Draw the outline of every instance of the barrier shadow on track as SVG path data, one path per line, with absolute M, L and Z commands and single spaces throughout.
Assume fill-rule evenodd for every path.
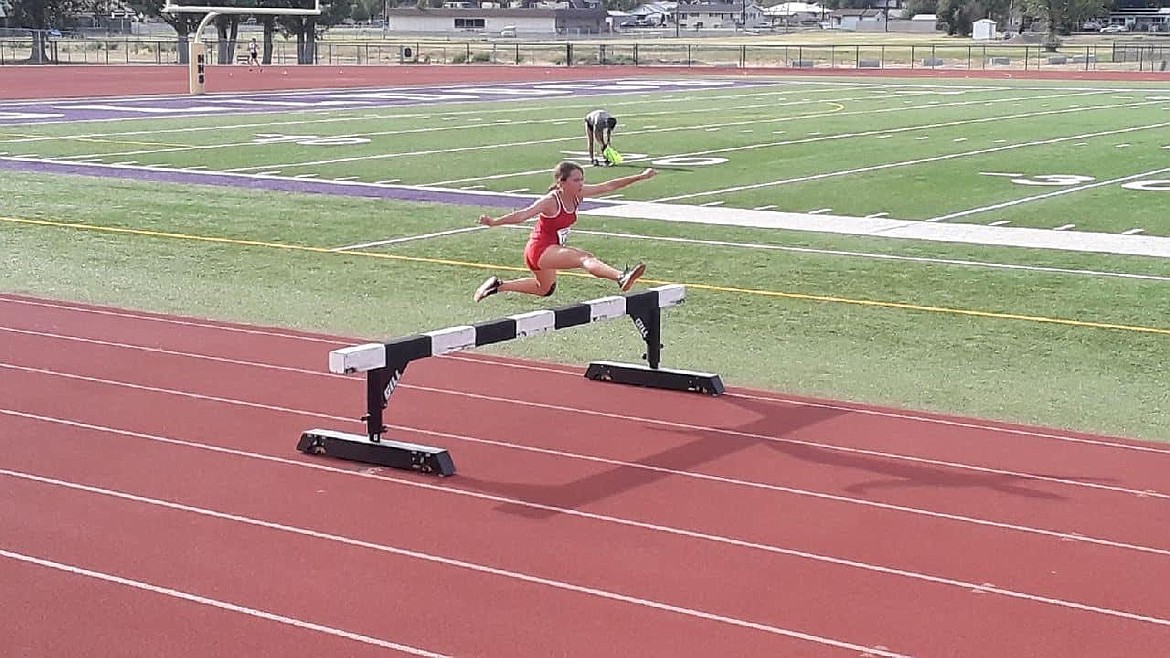
M 1053 484 L 1035 478 L 1050 478 L 1107 485 L 1117 481 L 1113 478 L 1100 478 L 1080 474 L 970 471 L 939 463 L 913 461 L 897 456 L 895 446 L 884 447 L 880 439 L 866 452 L 813 444 L 811 439 L 798 439 L 797 432 L 834 419 L 854 415 L 850 410 L 810 406 L 795 406 L 778 401 L 723 398 L 722 404 L 730 404 L 756 417 L 749 423 L 720 430 L 666 428 L 647 424 L 638 429 L 642 432 L 666 432 L 679 437 L 693 437 L 689 441 L 635 461 L 635 465 L 610 467 L 593 475 L 559 485 L 541 485 L 485 480 L 464 474 L 462 484 L 474 490 L 560 508 L 577 510 L 678 475 L 662 469 L 692 472 L 737 453 L 761 446 L 786 458 L 789 466 L 795 461 L 856 473 L 855 481 L 836 490 L 843 495 L 875 499 L 880 492 L 899 490 L 965 489 L 989 491 L 1033 500 L 1063 502 L 1069 497 L 1043 489 Z M 549 518 L 559 512 L 505 503 L 497 509 L 530 518 Z M 783 485 L 784 463 L 777 463 L 778 484 Z M 735 473 L 725 470 L 719 476 L 735 478 Z M 943 427 L 932 427 L 929 432 L 946 432 Z M 889 436 L 891 444 L 901 438 L 896 435 Z M 872 453 L 889 452 L 890 456 Z
M 556 507 L 577 510 L 609 498 L 677 476 L 673 471 L 690 471 L 771 441 L 751 436 L 741 436 L 712 430 L 666 428 L 656 425 L 642 425 L 638 432 L 666 432 L 678 437 L 694 437 L 687 442 L 637 460 L 631 466 L 621 465 L 606 469 L 593 475 L 560 485 L 535 485 L 483 480 L 465 474 L 461 479 L 462 484 L 480 492 L 505 496 Z M 783 437 L 842 415 L 848 411 L 815 407 L 795 407 L 776 402 L 770 403 L 724 399 L 724 403 L 729 403 L 759 417 L 750 423 L 741 426 L 725 428 L 733 431 L 775 437 Z M 512 513 L 533 518 L 544 518 L 556 515 L 555 511 L 506 504 L 499 508 Z

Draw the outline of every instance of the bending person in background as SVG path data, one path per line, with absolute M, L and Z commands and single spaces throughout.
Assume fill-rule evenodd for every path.
M 597 153 L 602 154 L 602 160 L 609 164 L 608 159 L 604 157 L 604 151 L 610 147 L 613 129 L 617 126 L 617 120 L 604 109 L 597 109 L 586 115 L 585 120 L 586 133 L 588 141 L 588 153 L 592 166 L 602 166 L 595 154 L 595 141 L 598 145 Z

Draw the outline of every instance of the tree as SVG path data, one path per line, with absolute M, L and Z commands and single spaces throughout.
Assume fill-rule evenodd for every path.
M 297 44 L 297 64 L 316 64 L 316 39 L 329 27 L 337 24 L 349 17 L 352 7 L 347 1 L 320 0 L 321 14 L 304 16 L 277 16 L 277 25 L 285 36 L 295 36 Z M 291 0 L 277 0 L 284 6 L 292 6 Z
M 11 7 L 8 13 L 8 21 L 12 27 L 33 30 L 33 45 L 29 63 L 47 63 L 51 61 L 47 49 L 47 31 L 64 25 L 73 14 L 90 10 L 92 6 L 91 0 L 11 0 Z
M 904 6 L 902 15 L 904 19 L 908 19 L 915 15 L 922 14 L 936 14 L 938 10 L 938 0 L 908 0 Z
M 189 53 L 187 48 L 188 38 L 197 28 L 204 15 L 197 13 L 165 13 L 161 11 L 165 4 L 164 0 L 130 0 L 129 5 L 133 10 L 142 15 L 161 19 L 173 28 L 178 35 L 177 50 L 179 64 L 185 64 L 189 63 Z
M 1045 21 L 1047 26 L 1047 41 L 1049 45 L 1054 46 L 1059 43 L 1058 34 L 1068 34 L 1076 27 L 1088 19 L 1093 18 L 1104 13 L 1106 4 L 1105 0 L 1025 0 L 1025 5 L 1030 12 Z

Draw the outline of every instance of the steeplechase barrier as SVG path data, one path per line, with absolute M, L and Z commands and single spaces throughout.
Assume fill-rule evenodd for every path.
M 455 474 L 455 465 L 448 451 L 444 448 L 387 440 L 383 414 L 409 363 L 421 359 L 629 315 L 646 344 L 645 365 L 600 361 L 590 363 L 584 375 L 591 380 L 716 395 L 724 393 L 722 379 L 716 374 L 661 368 L 661 310 L 685 302 L 685 286 L 673 284 L 549 309 L 533 311 L 471 325 L 462 325 L 393 339 L 383 343 L 368 343 L 335 350 L 329 353 L 329 371 L 338 374 L 366 373 L 366 413 L 361 419 L 366 425 L 366 435 L 351 434 L 325 429 L 312 429 L 302 433 L 296 449 L 307 454 L 321 454 L 340 459 L 447 476 Z

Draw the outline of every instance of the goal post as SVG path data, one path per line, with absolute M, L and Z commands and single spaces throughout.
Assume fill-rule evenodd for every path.
M 270 6 L 246 7 L 208 4 L 194 5 L 177 4 L 171 0 L 166 0 L 161 12 L 174 14 L 182 13 L 205 14 L 188 43 L 189 58 L 188 62 L 189 94 L 198 95 L 205 93 L 207 62 L 206 46 L 202 43 L 201 35 L 205 27 L 219 15 L 267 15 L 308 16 L 321 15 L 320 0 L 313 0 L 313 7 L 274 7 Z

